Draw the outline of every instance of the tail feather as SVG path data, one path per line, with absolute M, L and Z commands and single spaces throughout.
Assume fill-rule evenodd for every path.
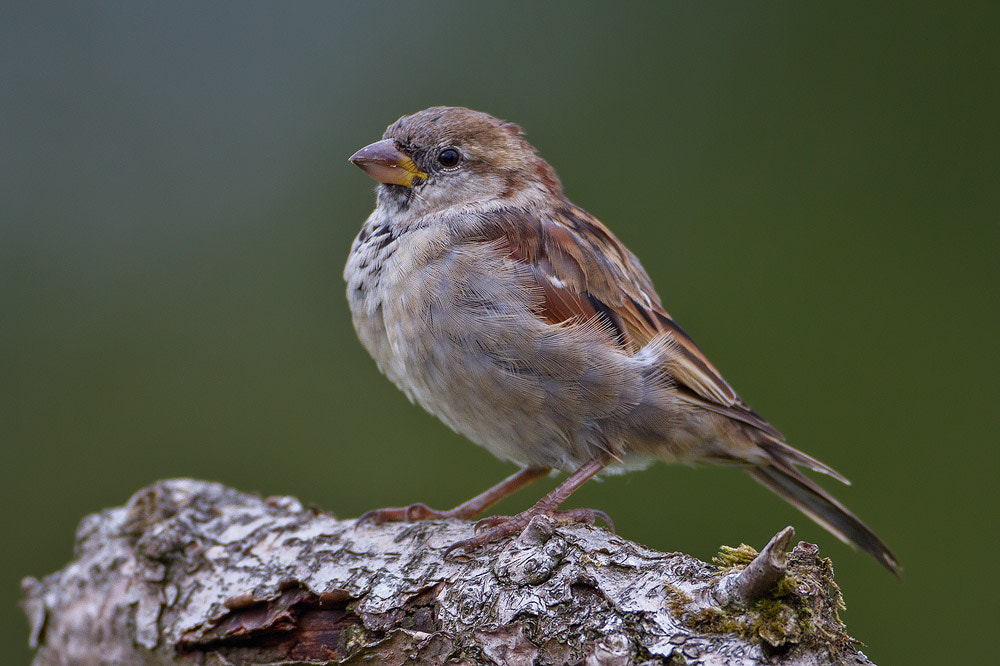
M 836 470 L 780 440 L 769 436 L 766 440 L 758 443 L 773 459 L 790 463 L 810 469 L 830 476 L 847 485 L 851 485 L 850 481 Z
M 751 477 L 783 498 L 846 543 L 857 547 L 874 556 L 884 567 L 897 576 L 901 575 L 901 567 L 896 557 L 878 536 L 842 504 L 791 464 L 800 462 L 794 457 L 787 463 L 778 455 L 772 463 L 746 470 Z

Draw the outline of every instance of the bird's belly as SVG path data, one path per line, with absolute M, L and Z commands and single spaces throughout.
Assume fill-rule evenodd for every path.
M 709 433 L 672 396 L 647 367 L 663 360 L 628 355 L 610 346 L 593 325 L 549 325 L 535 316 L 534 293 L 517 268 L 502 258 L 465 254 L 460 249 L 432 250 L 448 246 L 423 229 L 397 236 L 381 234 L 376 229 L 357 241 L 345 268 L 348 298 L 357 335 L 384 374 L 413 401 L 442 420 L 448 426 L 501 458 L 521 464 L 570 470 L 608 451 L 614 460 L 609 470 L 642 468 L 655 458 L 673 462 L 695 462 Z M 408 251 L 396 252 L 401 243 Z
M 359 336 L 371 338 L 365 343 L 387 376 L 412 399 L 453 429 L 502 458 L 526 465 L 571 469 L 607 451 L 621 458 L 627 457 L 627 414 L 641 399 L 642 370 L 633 357 L 608 347 L 595 326 L 550 325 L 534 315 L 536 295 L 516 266 L 500 257 L 467 254 L 452 247 L 433 257 L 408 251 L 407 256 L 425 257 L 422 262 L 393 257 L 383 272 L 381 314 L 385 339 L 359 328 Z

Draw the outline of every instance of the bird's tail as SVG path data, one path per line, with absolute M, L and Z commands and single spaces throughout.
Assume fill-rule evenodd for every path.
M 869 553 L 893 574 L 900 576 L 901 568 L 897 558 L 880 538 L 858 518 L 836 499 L 806 476 L 790 462 L 772 453 L 772 461 L 747 470 L 750 476 L 789 502 L 840 539 Z

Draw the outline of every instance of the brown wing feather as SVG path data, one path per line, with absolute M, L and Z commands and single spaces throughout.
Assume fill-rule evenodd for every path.
M 563 206 L 542 214 L 516 209 L 505 209 L 490 214 L 482 220 L 483 240 L 500 241 L 508 247 L 511 256 L 529 266 L 544 297 L 539 316 L 554 324 L 576 318 L 583 320 L 601 316 L 611 326 L 617 343 L 630 353 L 635 353 L 656 337 L 669 335 L 680 353 L 667 369 L 678 384 L 688 388 L 699 403 L 708 403 L 713 410 L 741 420 L 777 437 L 781 434 L 747 407 L 693 341 L 664 309 L 648 275 L 634 255 L 598 220 L 566 201 Z
M 778 441 L 784 440 L 782 434 L 745 404 L 687 334 L 664 309 L 648 275 L 634 255 L 597 219 L 568 202 L 544 215 L 514 208 L 496 211 L 482 218 L 481 239 L 499 243 L 507 248 L 511 257 L 529 267 L 543 297 L 538 316 L 551 323 L 602 318 L 615 343 L 632 355 L 656 337 L 667 335 L 672 339 L 678 354 L 666 369 L 681 389 L 681 396 L 702 407 L 755 427 Z

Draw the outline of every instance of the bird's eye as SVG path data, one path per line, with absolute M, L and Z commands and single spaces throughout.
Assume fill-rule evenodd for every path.
M 460 154 L 455 148 L 445 148 L 438 153 L 438 160 L 441 165 L 447 168 L 455 167 L 459 162 L 461 158 Z

